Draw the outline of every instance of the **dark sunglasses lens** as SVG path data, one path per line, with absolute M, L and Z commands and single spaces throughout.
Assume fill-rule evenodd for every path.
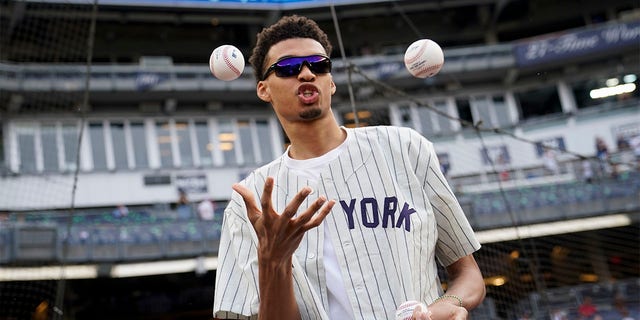
M 301 68 L 301 64 L 305 61 L 298 58 L 288 58 L 290 59 L 285 59 L 277 63 L 275 67 L 275 72 L 278 77 L 288 77 L 293 76 L 298 74 Z
M 276 64 L 275 68 L 275 72 L 278 77 L 289 77 L 294 76 L 299 74 L 302 68 L 302 64 L 306 62 L 312 72 L 317 73 L 326 73 L 330 72 L 331 68 L 331 63 L 329 59 L 325 57 L 321 56 L 312 56 L 308 57 L 295 57 L 284 59 Z
M 322 59 L 322 60 L 315 62 L 310 62 L 309 65 L 312 72 L 316 74 L 327 73 L 331 72 L 331 63 L 329 59 Z

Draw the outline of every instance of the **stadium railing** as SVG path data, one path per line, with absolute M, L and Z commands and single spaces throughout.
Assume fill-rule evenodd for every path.
M 220 234 L 223 207 L 218 208 L 214 220 L 204 221 L 194 215 L 189 219 L 180 219 L 175 212 L 153 212 L 152 206 L 130 209 L 129 215 L 123 218 L 114 218 L 110 211 L 95 209 L 79 210 L 72 215 L 66 212 L 43 212 L 13 213 L 11 218 L 0 227 L 0 263 L 19 264 L 69 262 L 95 262 L 152 260 L 166 258 L 194 257 L 202 255 L 215 255 Z M 627 171 L 615 177 L 602 177 L 589 183 L 574 180 L 565 182 L 472 193 L 462 193 L 457 196 L 476 231 L 606 215 L 617 213 L 637 212 L 640 207 L 640 171 Z

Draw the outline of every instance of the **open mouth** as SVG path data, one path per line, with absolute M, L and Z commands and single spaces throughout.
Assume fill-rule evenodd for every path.
M 318 90 L 315 86 L 311 85 L 301 85 L 298 89 L 298 96 L 301 101 L 306 104 L 314 103 L 318 100 L 319 94 Z

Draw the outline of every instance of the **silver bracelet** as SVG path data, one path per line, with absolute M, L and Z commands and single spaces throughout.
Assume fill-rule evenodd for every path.
M 443 295 L 434 300 L 434 304 L 435 303 L 444 299 L 450 298 L 448 299 L 454 299 L 458 302 L 458 306 L 460 307 L 464 307 L 463 306 L 462 298 L 456 295 L 446 294 Z

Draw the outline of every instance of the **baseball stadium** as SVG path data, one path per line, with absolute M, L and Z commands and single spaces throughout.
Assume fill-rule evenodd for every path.
M 213 319 L 214 292 L 221 259 L 218 255 L 227 204 L 231 201 L 233 185 L 286 152 L 290 142 L 271 106 L 256 96 L 256 79 L 249 60 L 259 32 L 285 15 L 301 15 L 315 20 L 334 46 L 329 54 L 336 90 L 330 107 L 341 127 L 395 126 L 412 128 L 433 143 L 442 173 L 459 202 L 482 248 L 473 253 L 484 278 L 486 297 L 468 316 L 475 320 L 565 319 L 640 320 L 640 78 L 640 3 L 636 0 L 53 0 L 0 0 L 0 320 L 85 319 Z M 411 75 L 404 62 L 408 46 L 423 38 L 440 46 L 445 62 L 435 75 L 422 78 Z M 209 63 L 213 50 L 224 45 L 235 46 L 246 63 L 234 79 L 223 80 L 213 75 Z M 443 290 L 451 283 L 442 266 L 438 271 Z M 316 72 L 306 60 L 299 65 Z

